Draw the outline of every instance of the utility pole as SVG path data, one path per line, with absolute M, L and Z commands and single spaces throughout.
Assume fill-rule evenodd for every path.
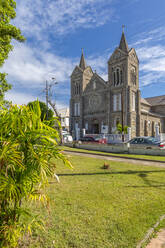
M 58 84 L 58 82 L 56 82 L 54 77 L 50 78 L 52 79 L 52 83 L 49 83 L 47 79 L 46 81 L 46 85 L 45 89 L 46 95 L 46 107 L 47 105 L 46 115 L 47 121 L 48 119 L 48 103 L 51 106 L 56 116 L 61 123 L 61 118 L 59 113 L 58 112 L 56 105 L 56 103 L 52 101 L 52 86 Z M 61 126 L 60 125 L 59 131 L 60 139 L 60 140 L 61 145 L 63 141 L 62 132 Z

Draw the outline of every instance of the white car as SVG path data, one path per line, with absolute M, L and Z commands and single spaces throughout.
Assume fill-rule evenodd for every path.
M 64 143 L 72 142 L 73 140 L 72 136 L 68 133 L 67 133 L 63 135 L 63 139 Z

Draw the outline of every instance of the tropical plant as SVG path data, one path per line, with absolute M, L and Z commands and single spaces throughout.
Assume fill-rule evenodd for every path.
M 48 199 L 45 193 L 45 188 L 48 184 L 48 177 L 55 176 L 55 164 L 52 159 L 53 158 L 61 159 L 67 167 L 72 165 L 58 149 L 57 143 L 59 136 L 57 131 L 41 121 L 41 112 L 39 102 L 35 102 L 37 103 L 31 108 L 27 106 L 12 106 L 8 109 L 3 109 L 0 113 L 0 247 L 4 248 L 8 247 L 12 248 L 17 246 L 19 238 L 23 235 L 25 231 L 31 231 L 30 226 L 21 222 L 21 216 L 32 214 L 22 207 L 25 201 L 36 200 L 42 201 L 46 203 Z
M 54 113 L 51 109 L 47 107 L 47 105 L 43 102 L 39 101 L 39 103 L 41 111 L 41 120 L 44 121 L 48 121 L 47 124 L 51 126 L 55 125 L 55 119 L 53 119 Z M 34 106 L 37 101 L 32 101 L 34 102 L 29 102 L 28 105 L 30 108 L 33 108 L 33 104 Z
M 121 127 L 123 126 L 119 123 L 117 125 L 117 130 L 121 135 L 123 131 L 125 135 L 126 133 L 127 135 L 127 132 L 128 126 Z

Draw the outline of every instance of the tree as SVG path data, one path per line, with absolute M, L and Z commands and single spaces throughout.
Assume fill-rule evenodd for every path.
M 41 120 L 43 121 L 47 120 L 47 121 L 51 122 L 50 125 L 53 125 L 53 120 L 54 112 L 49 108 L 47 106 L 44 102 L 39 101 L 39 103 L 41 111 Z M 28 105 L 31 109 L 32 108 L 35 106 L 38 101 L 32 101 L 34 102 L 29 102 Z
M 65 165 L 72 167 L 70 163 L 59 150 L 57 144 L 57 140 L 59 139 L 59 135 L 57 131 L 41 121 L 41 111 L 39 102 L 35 102 L 32 109 L 28 106 L 12 106 L 8 109 L 3 109 L 0 113 L 0 247 L 11 248 L 17 246 L 19 238 L 26 230 L 30 230 L 30 225 L 24 222 L 22 222 L 20 217 L 26 215 L 31 216 L 30 212 L 23 208 L 24 201 L 35 200 L 40 200 L 47 203 L 47 197 L 45 193 L 45 186 L 48 185 L 48 177 L 53 177 L 56 171 L 55 162 L 51 158 L 61 159 Z
M 13 0 L 0 0 L 0 66 L 2 66 L 4 62 L 8 57 L 9 52 L 13 49 L 13 46 L 11 44 L 11 40 L 14 39 L 18 41 L 23 42 L 25 39 L 23 35 L 21 33 L 20 29 L 11 24 L 10 23 L 11 19 L 14 19 L 16 16 L 15 7 L 16 9 L 16 2 Z M 6 74 L 4 73 L 0 73 L 0 104 L 2 104 L 4 97 L 4 93 L 11 88 L 11 85 L 8 84 L 6 80 Z

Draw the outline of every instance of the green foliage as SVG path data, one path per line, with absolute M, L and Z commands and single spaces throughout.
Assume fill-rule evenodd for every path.
M 117 130 L 121 135 L 123 130 L 124 131 L 124 134 L 128 134 L 127 133 L 128 126 L 124 126 L 124 128 L 122 130 L 122 126 L 119 122 L 117 125 Z
M 6 77 L 6 73 L 0 73 L 0 104 L 4 103 L 3 104 L 7 103 L 7 101 L 4 101 L 4 96 L 5 92 L 7 92 L 10 88 L 11 90 L 11 85 L 7 83 Z
M 13 25 L 10 24 L 11 19 L 14 19 L 16 15 L 15 11 L 16 5 L 15 1 L 11 0 L 0 0 L 0 52 L 0 66 L 2 66 L 4 62 L 5 59 L 7 59 L 9 53 L 12 49 L 13 47 L 11 44 L 11 40 L 13 39 L 17 40 L 21 42 L 25 40 L 25 38 L 21 35 L 21 31 Z
M 41 119 L 42 121 L 47 120 L 51 122 L 52 125 L 53 119 L 54 112 L 49 108 L 47 108 L 47 105 L 43 102 L 39 101 L 39 103 L 41 111 Z M 33 104 L 34 105 L 38 102 L 36 101 L 32 101 L 34 102 L 29 102 L 28 105 L 30 108 L 33 108 Z
M 3 108 L 3 109 L 0 113 L 0 247 L 16 247 L 19 238 L 26 230 L 31 232 L 30 224 L 26 225 L 20 222 L 20 216 L 25 215 L 29 215 L 28 211 L 22 208 L 22 202 L 32 200 L 41 201 L 47 204 L 48 199 L 45 193 L 45 188 L 48 184 L 48 177 L 51 177 L 55 175 L 55 164 L 50 160 L 53 158 L 61 159 L 65 165 L 72 166 L 69 162 L 58 149 L 57 145 L 57 141 L 59 138 L 57 131 L 41 121 L 41 112 L 39 102 L 33 105 L 33 109 L 26 106 L 12 106 L 8 109 Z
M 13 46 L 11 44 L 11 40 L 14 39 L 18 41 L 22 42 L 26 39 L 21 35 L 21 33 L 20 29 L 11 24 L 10 23 L 11 19 L 14 19 L 16 15 L 15 11 L 16 5 L 15 1 L 11 0 L 0 0 L 0 66 L 2 66 L 4 62 L 8 57 L 9 52 L 13 49 Z M 11 88 L 11 86 L 7 84 L 7 82 L 5 78 L 6 74 L 4 73 L 0 73 L 0 104 L 2 103 L 4 95 L 5 92 Z

